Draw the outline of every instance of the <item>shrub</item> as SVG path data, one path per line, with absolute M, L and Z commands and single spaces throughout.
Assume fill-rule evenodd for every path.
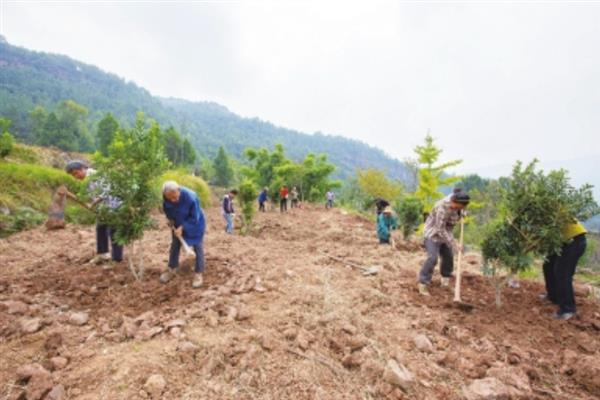
M 14 138 L 9 132 L 5 132 L 1 134 L 0 135 L 0 158 L 4 158 L 10 154 L 13 149 L 14 143 Z
M 181 169 L 171 170 L 161 175 L 158 181 L 153 184 L 159 194 L 163 183 L 168 180 L 172 180 L 177 182 L 182 186 L 189 188 L 197 194 L 201 202 L 201 206 L 204 208 L 211 206 L 211 196 L 210 189 L 207 183 L 200 177 L 192 175 Z
M 239 188 L 238 198 L 242 209 L 242 234 L 248 234 L 251 229 L 253 217 L 255 213 L 255 207 L 257 195 L 257 190 L 256 186 L 252 180 L 248 179 L 244 179 Z
M 423 212 L 423 204 L 421 200 L 414 196 L 407 196 L 398 201 L 395 208 L 399 219 L 399 223 L 403 233 L 404 238 L 407 239 L 414 233 L 421 223 Z

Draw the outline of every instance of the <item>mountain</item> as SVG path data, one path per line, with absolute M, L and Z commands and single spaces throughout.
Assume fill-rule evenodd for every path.
M 240 158 L 245 147 L 271 147 L 278 143 L 283 144 L 290 158 L 299 159 L 309 152 L 327 153 L 330 161 L 338 167 L 336 175 L 343 178 L 354 174 L 355 170 L 370 167 L 384 170 L 391 177 L 409 182 L 410 174 L 403 163 L 386 155 L 383 151 L 356 140 L 318 133 L 308 134 L 280 127 L 257 118 L 242 118 L 221 105 L 211 102 L 195 102 L 179 99 L 154 97 L 146 90 L 113 74 L 107 73 L 95 66 L 83 63 L 66 56 L 32 51 L 11 45 L 5 40 L 0 40 L 0 116 L 13 120 L 12 132 L 25 142 L 33 142 L 28 115 L 35 106 L 40 105 L 48 109 L 54 108 L 58 102 L 70 99 L 88 108 L 91 122 L 93 126 L 106 112 L 111 112 L 121 123 L 131 124 L 139 110 L 156 120 L 163 126 L 171 125 L 188 137 L 202 156 L 213 157 L 221 144 L 230 153 Z

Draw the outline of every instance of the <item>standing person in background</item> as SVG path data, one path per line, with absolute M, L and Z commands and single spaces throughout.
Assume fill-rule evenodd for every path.
M 558 309 L 553 318 L 561 320 L 567 320 L 573 317 L 576 313 L 576 308 L 573 284 L 573 276 L 575 272 L 578 261 L 585 251 L 587 244 L 586 236 L 587 232 L 585 228 L 579 221 L 575 221 L 563 227 L 561 231 L 563 242 L 564 243 L 559 254 L 553 254 L 548 256 L 543 266 L 544 277 L 547 293 L 541 297 L 557 305 Z
M 233 203 L 233 201 L 238 192 L 236 189 L 232 189 L 229 193 L 224 196 L 222 204 L 222 210 L 223 214 L 226 224 L 225 231 L 229 234 L 233 234 L 234 226 L 234 221 L 235 213 Z
M 292 188 L 291 195 L 291 209 L 296 208 L 298 207 L 299 195 L 297 188 L 295 186 Z
M 280 193 L 280 212 L 287 212 L 287 201 L 289 192 L 287 186 L 285 185 L 281 188 Z
M 123 259 L 123 246 L 117 244 L 114 238 L 115 230 L 100 221 L 96 221 L 96 246 L 97 254 L 91 262 L 99 264 L 112 260 L 120 263 Z M 115 209 L 122 205 L 120 200 L 109 195 L 110 186 L 104 182 L 94 181 L 88 181 L 87 190 L 92 198 L 92 202 L 89 206 L 90 210 L 101 203 L 110 208 Z M 73 160 L 67 163 L 65 170 L 69 174 L 78 180 L 82 180 L 89 179 L 96 171 L 87 166 L 87 164 L 79 160 Z M 111 248 L 111 254 L 109 254 L 109 241 Z
M 260 193 L 258 199 L 259 207 L 259 211 L 263 212 L 267 211 L 265 209 L 265 203 L 267 202 L 268 198 L 268 189 L 266 186 Z
M 326 195 L 327 200 L 326 207 L 327 209 L 332 208 L 333 208 L 335 197 L 335 195 L 333 191 L 329 190 Z

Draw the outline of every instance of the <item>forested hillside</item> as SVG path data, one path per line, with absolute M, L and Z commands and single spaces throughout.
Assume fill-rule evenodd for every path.
M 356 169 L 370 167 L 384 170 L 392 177 L 409 181 L 409 174 L 404 164 L 386 155 L 382 150 L 371 147 L 361 142 L 335 136 L 320 134 L 309 135 L 293 130 L 282 128 L 256 118 L 243 118 L 231 112 L 224 106 L 211 102 L 192 102 L 178 99 L 154 97 L 146 90 L 113 74 L 109 74 L 94 66 L 85 64 L 65 56 L 31 51 L 11 45 L 0 38 L 0 116 L 12 120 L 12 131 L 20 140 L 31 143 L 35 142 L 29 114 L 37 105 L 53 111 L 64 100 L 72 100 L 88 109 L 89 131 L 94 134 L 96 125 L 106 112 L 111 112 L 121 124 L 132 125 L 138 110 L 156 120 L 163 126 L 173 126 L 189 138 L 201 156 L 213 157 L 221 144 L 229 152 L 239 158 L 245 147 L 271 147 L 277 143 L 282 143 L 292 158 L 299 159 L 309 152 L 327 152 L 329 158 L 338 168 L 336 175 L 345 177 L 354 173 Z

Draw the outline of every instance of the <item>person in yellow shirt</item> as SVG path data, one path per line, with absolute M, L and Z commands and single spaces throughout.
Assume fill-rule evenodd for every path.
M 587 232 L 584 226 L 577 220 L 572 223 L 565 225 L 561 231 L 562 238 L 564 243 L 559 254 L 553 254 L 548 256 L 543 266 L 544 275 L 546 287 L 546 294 L 541 297 L 547 299 L 558 306 L 558 310 L 555 316 L 556 319 L 567 320 L 573 317 L 576 312 L 576 308 L 573 285 L 573 278 L 578 261 L 585 251 L 587 242 L 586 237 Z

